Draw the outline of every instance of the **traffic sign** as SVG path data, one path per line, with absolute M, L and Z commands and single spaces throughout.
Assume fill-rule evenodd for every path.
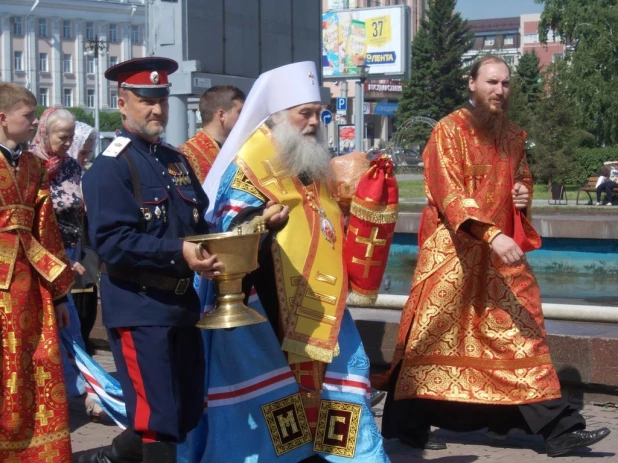
M 333 115 L 331 111 L 327 110 L 323 110 L 320 116 L 320 119 L 325 125 L 329 125 L 332 121 L 333 119 Z
M 338 114 L 346 114 L 347 110 L 347 98 L 346 98 L 341 97 L 336 99 L 336 109 Z

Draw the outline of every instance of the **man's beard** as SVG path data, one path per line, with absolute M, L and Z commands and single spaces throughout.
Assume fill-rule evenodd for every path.
M 510 122 L 508 115 L 508 98 L 503 100 L 502 106 L 497 106 L 491 107 L 488 101 L 474 95 L 472 100 L 473 104 L 472 113 L 475 119 L 475 124 L 479 130 L 495 139 L 500 138 L 505 132 Z
M 160 118 L 159 121 L 160 124 L 150 124 L 150 121 L 143 123 L 139 123 L 129 119 L 130 118 L 125 118 L 124 122 L 128 129 L 132 132 L 136 134 L 140 135 L 144 137 L 158 137 L 164 132 L 167 122 L 167 118 Z
M 286 114 L 281 121 L 276 124 L 272 130 L 273 139 L 279 154 L 279 159 L 286 172 L 295 177 L 305 177 L 311 180 L 326 183 L 330 177 L 331 173 L 330 161 L 331 157 L 326 145 L 321 142 L 321 130 L 317 127 L 314 135 L 307 135 L 313 132 L 313 128 L 308 127 L 304 130 L 300 131 L 290 123 Z

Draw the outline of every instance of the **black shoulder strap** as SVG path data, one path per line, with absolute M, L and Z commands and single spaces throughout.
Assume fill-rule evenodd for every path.
M 127 152 L 126 150 L 121 154 L 123 154 L 127 162 L 131 178 L 133 193 L 138 205 L 142 205 L 141 183 L 138 170 L 135 163 Z M 138 228 L 138 231 L 142 233 L 146 231 L 146 223 L 142 209 L 142 214 L 140 217 Z

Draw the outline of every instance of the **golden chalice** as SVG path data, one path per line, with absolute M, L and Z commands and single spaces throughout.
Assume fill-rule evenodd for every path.
M 186 241 L 198 243 L 198 248 L 204 249 L 211 255 L 217 255 L 217 260 L 223 264 L 224 268 L 218 276 L 213 277 L 216 293 L 215 310 L 205 314 L 197 324 L 200 329 L 221 329 L 232 328 L 265 322 L 266 318 L 244 304 L 245 295 L 242 290 L 242 278 L 258 268 L 258 254 L 260 238 L 265 231 L 265 223 L 267 219 L 281 210 L 281 205 L 276 205 L 267 209 L 263 216 L 257 217 L 229 232 L 185 237 Z

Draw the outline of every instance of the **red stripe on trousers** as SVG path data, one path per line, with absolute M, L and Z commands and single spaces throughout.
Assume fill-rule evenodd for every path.
M 127 366 L 128 374 L 136 392 L 135 431 L 143 433 L 143 441 L 148 433 L 149 427 L 150 407 L 146 398 L 145 390 L 143 380 L 137 359 L 137 355 L 134 343 L 130 329 L 124 328 L 117 328 L 120 338 L 123 355 Z

